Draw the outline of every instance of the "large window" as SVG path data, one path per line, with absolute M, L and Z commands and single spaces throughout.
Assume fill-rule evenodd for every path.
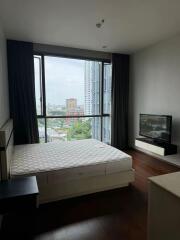
M 110 143 L 110 129 L 111 97 L 111 64 L 101 61 L 93 61 L 59 57 L 40 55 L 34 55 L 35 77 L 36 103 L 40 142 L 75 140 L 93 138 L 109 143 Z

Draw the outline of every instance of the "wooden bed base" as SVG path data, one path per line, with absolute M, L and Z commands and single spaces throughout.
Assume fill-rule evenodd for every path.
M 42 182 L 38 182 L 39 189 L 40 193 L 39 198 L 39 202 L 40 204 L 69 198 L 88 194 L 118 188 L 124 187 L 130 185 L 128 184 L 134 181 L 134 170 L 132 169 L 133 170 L 110 174 L 103 176 L 97 176 L 89 177 L 81 179 L 77 179 L 69 181 L 59 181 L 59 183 L 57 179 L 56 183 L 50 182 L 46 183 Z
M 134 171 L 132 168 L 131 170 L 118 172 L 104 175 L 81 177 L 74 179 L 64 180 L 54 177 L 54 179 L 50 179 L 47 173 L 37 173 L 37 178 L 40 195 L 39 196 L 39 203 L 45 203 L 73 197 L 103 191 L 122 187 L 127 186 L 134 181 Z M 9 120 L 0 131 L 0 141 L 1 153 L 0 151 L 1 180 L 6 180 L 11 177 L 10 174 L 10 166 L 12 158 L 13 152 L 13 124 L 12 120 Z M 26 174 L 21 176 L 27 176 Z

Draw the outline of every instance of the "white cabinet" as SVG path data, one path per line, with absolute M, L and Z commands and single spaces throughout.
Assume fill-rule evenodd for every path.
M 146 138 L 136 138 L 135 143 L 135 145 L 136 147 L 146 151 L 149 152 L 156 154 L 160 156 L 170 155 L 175 154 L 177 154 L 177 147 L 176 145 L 164 142 L 154 141 L 150 139 Z
M 158 147 L 160 146 L 153 145 L 149 143 L 144 142 L 136 139 L 135 142 L 135 146 L 136 146 L 143 149 L 156 154 L 163 156 L 165 155 L 165 149 L 162 147 Z
M 176 172 L 178 173 L 173 173 L 149 178 L 149 185 L 148 220 L 148 240 L 180 240 L 180 172 Z

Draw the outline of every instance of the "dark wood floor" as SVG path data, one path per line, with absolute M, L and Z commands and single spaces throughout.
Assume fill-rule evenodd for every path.
M 128 153 L 133 156 L 133 167 L 136 169 L 135 182 L 129 187 L 96 194 L 92 194 L 87 196 L 61 201 L 54 203 L 43 205 L 35 212 L 27 213 L 22 213 L 17 216 L 8 216 L 4 218 L 3 229 L 6 237 L 1 236 L 1 239 L 20 239 L 53 240 L 57 239 L 62 240 L 140 240 L 146 240 L 147 224 L 147 187 L 148 177 L 156 175 L 179 171 L 180 169 L 145 154 L 133 150 L 129 150 Z

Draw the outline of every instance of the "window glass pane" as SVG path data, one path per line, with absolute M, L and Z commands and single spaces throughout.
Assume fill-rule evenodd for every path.
M 45 59 L 45 71 L 46 93 L 46 107 L 47 115 L 56 116 L 79 116 L 95 114 L 99 114 L 99 92 L 100 75 L 101 63 L 96 61 L 91 61 L 72 59 L 67 58 L 46 56 Z
M 111 81 L 112 73 L 111 64 L 107 63 L 103 63 L 104 67 L 103 92 L 101 88 L 102 68 L 102 62 L 96 61 L 83 60 L 48 56 L 44 56 L 45 64 L 45 79 L 46 101 L 46 114 L 49 116 L 67 116 L 66 118 L 52 118 L 47 119 L 47 141 L 63 141 L 90 138 L 101 139 L 101 117 L 84 117 L 78 118 L 78 116 L 91 115 L 101 115 L 100 107 L 101 93 L 103 93 L 103 114 L 111 114 Z M 36 104 L 37 115 L 43 115 L 42 78 L 41 56 L 35 54 L 34 58 L 35 76 Z M 102 138 L 105 143 L 110 143 L 110 117 L 103 117 L 102 125 Z M 38 123 L 40 139 L 40 143 L 45 141 L 45 122 L 44 118 L 39 118 Z M 68 116 L 74 116 L 72 118 L 68 118 Z
M 111 91 L 112 69 L 111 64 L 105 63 L 104 66 L 104 81 L 103 98 L 104 101 L 103 106 L 103 110 L 105 114 L 109 114 L 111 111 Z
M 38 125 L 39 135 L 39 139 L 40 143 L 44 143 L 45 141 L 45 119 L 43 118 L 38 118 Z
M 96 117 L 98 118 L 53 118 L 47 119 L 47 140 L 48 142 L 57 141 L 67 141 L 85 139 L 93 138 L 100 139 L 100 118 Z
M 111 140 L 111 118 L 109 117 L 103 117 L 103 124 L 102 131 L 103 137 L 102 135 L 103 142 L 108 143 L 106 144 L 110 144 Z
M 34 56 L 34 64 L 35 80 L 35 91 L 36 103 L 36 107 L 37 115 L 42 115 L 42 94 L 41 96 L 42 90 L 42 80 L 41 75 L 42 77 L 41 72 L 41 56 Z
M 91 134 L 93 139 L 101 140 L 101 118 L 99 117 L 94 117 L 93 119 L 92 117 L 91 128 L 91 132 L 92 132 Z

